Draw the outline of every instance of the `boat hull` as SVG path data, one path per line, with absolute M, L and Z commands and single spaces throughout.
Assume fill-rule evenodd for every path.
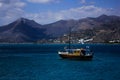
M 91 55 L 84 56 L 76 55 L 63 54 L 59 54 L 60 57 L 64 59 L 71 59 L 84 60 L 92 60 L 93 56 Z

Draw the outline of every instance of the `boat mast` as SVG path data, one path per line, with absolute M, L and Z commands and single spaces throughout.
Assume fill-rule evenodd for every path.
M 71 49 L 71 27 L 69 27 L 69 49 Z

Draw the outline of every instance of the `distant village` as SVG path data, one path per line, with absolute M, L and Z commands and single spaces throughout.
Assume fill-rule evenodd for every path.
M 51 39 L 45 40 L 47 39 L 38 40 L 37 43 L 57 43 L 55 44 L 59 43 L 57 44 L 62 43 L 62 44 L 69 43 L 77 43 L 81 44 L 88 43 L 93 43 L 92 40 L 93 42 L 93 38 L 87 39 L 82 39 L 84 38 L 78 39 L 71 39 L 70 42 L 68 38 L 58 38 L 56 39 Z M 120 43 L 120 40 L 113 40 L 111 41 L 105 43 Z
M 91 42 L 93 39 L 92 38 L 88 39 L 81 38 L 73 36 L 69 37 L 69 35 L 65 34 L 63 36 L 58 38 L 52 39 L 45 40 L 47 39 L 38 40 L 37 43 L 79 43 L 83 44 L 87 42 Z
M 58 38 L 53 39 L 49 39 L 45 40 L 47 39 L 38 40 L 37 43 L 59 43 L 57 44 L 61 43 L 65 44 L 66 43 L 78 43 L 82 44 L 87 43 L 93 43 L 93 38 L 87 38 L 85 37 L 81 38 L 77 36 L 76 38 L 73 34 L 70 38 L 69 35 L 65 34 L 63 36 Z M 108 41 L 105 43 L 120 43 L 120 40 L 110 40 L 112 41 Z

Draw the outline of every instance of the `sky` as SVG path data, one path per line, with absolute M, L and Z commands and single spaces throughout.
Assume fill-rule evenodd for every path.
M 120 0 L 0 0 L 0 26 L 9 24 L 10 23 L 22 17 L 32 20 L 34 20 L 39 23 L 42 24 L 47 24 L 55 22 L 59 20 L 65 20 L 74 19 L 76 20 L 88 17 L 97 17 L 103 14 L 110 15 L 115 15 L 120 16 Z

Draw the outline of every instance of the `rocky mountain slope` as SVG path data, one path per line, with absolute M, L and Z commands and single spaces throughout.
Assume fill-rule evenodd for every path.
M 12 23 L 5 26 L 0 27 L 0 42 L 8 42 L 12 43 L 27 42 L 33 42 L 39 39 L 41 39 L 47 36 L 45 35 L 47 34 L 44 34 L 45 29 L 43 29 L 41 25 L 37 23 L 32 20 L 24 19 L 25 18 L 21 18 Z
M 81 38 L 85 39 L 89 38 L 93 38 L 93 41 L 91 42 L 107 42 L 115 40 L 119 40 L 120 38 L 120 17 L 118 16 L 113 16 L 101 15 L 101 16 L 94 18 L 92 18 L 90 17 L 78 20 L 61 20 L 50 24 L 42 25 L 39 24 L 32 20 L 24 19 L 26 18 L 21 18 L 5 26 L 1 26 L 0 29 L 0 42 L 20 43 L 25 42 L 36 42 L 38 40 L 47 39 L 45 40 L 52 38 L 58 38 L 64 35 L 64 34 L 68 34 L 71 28 L 72 34 L 76 34 L 77 39 L 81 39 Z
M 101 16 L 94 18 L 92 18 L 90 17 L 78 20 L 63 20 L 50 24 L 47 25 L 47 31 L 46 29 L 47 33 L 48 33 L 54 36 L 58 36 L 58 35 L 60 36 L 66 34 L 70 33 L 69 32 L 69 28 L 71 27 L 71 30 L 74 37 L 76 36 L 77 38 L 74 39 L 88 39 L 93 38 L 93 41 L 91 42 L 107 42 L 116 40 L 120 40 L 120 17 L 118 16 L 113 16 L 101 15 Z

